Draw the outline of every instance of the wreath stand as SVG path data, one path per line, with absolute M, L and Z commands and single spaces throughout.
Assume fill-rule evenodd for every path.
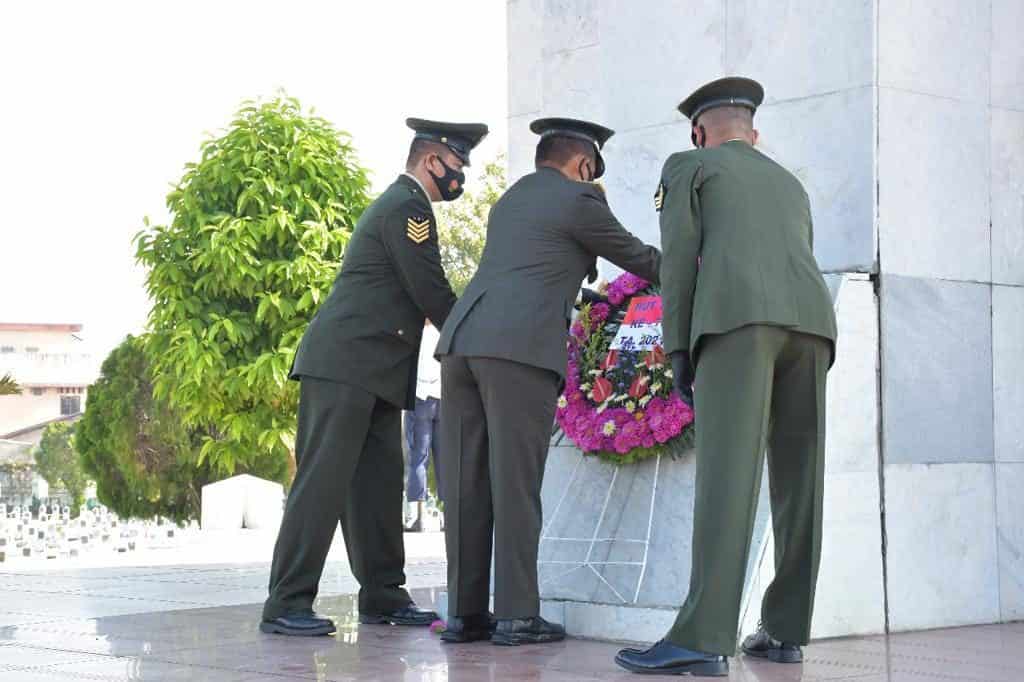
M 691 559 L 695 459 L 693 451 L 676 461 L 663 455 L 625 466 L 584 456 L 568 441 L 555 437 L 549 452 L 542 492 L 544 516 L 538 562 L 542 616 L 565 625 L 570 636 L 621 641 L 652 642 L 662 638 L 671 626 L 688 590 Z M 770 532 L 767 478 L 762 481 L 739 622 L 756 622 L 759 604 L 751 604 L 751 595 L 761 591 L 751 589 Z

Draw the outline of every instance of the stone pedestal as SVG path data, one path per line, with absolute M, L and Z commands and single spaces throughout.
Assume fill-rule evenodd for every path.
M 659 640 L 669 628 L 687 592 L 690 576 L 695 452 L 676 460 L 664 456 L 626 467 L 584 456 L 567 441 L 554 444 L 549 454 L 542 494 L 545 515 L 539 554 L 539 572 L 543 615 L 564 623 L 571 635 L 591 638 L 642 641 Z M 748 570 L 748 584 L 761 555 L 768 522 L 767 479 L 763 480 Z M 743 600 L 745 611 L 750 602 L 748 589 Z

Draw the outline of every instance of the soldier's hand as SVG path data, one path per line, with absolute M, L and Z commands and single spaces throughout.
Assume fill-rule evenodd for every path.
M 688 351 L 677 351 L 670 354 L 670 359 L 672 367 L 674 388 L 684 402 L 692 409 L 694 405 L 693 392 L 692 386 L 695 376 L 695 374 Z
M 597 291 L 587 288 L 581 288 L 581 297 L 580 299 L 582 304 L 607 303 L 609 298 Z

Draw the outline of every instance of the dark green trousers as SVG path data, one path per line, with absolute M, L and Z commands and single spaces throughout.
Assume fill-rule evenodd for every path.
M 825 440 L 825 385 L 832 350 L 829 340 L 776 327 L 755 325 L 702 339 L 695 384 L 697 455 L 690 591 L 667 638 L 676 645 L 725 656 L 735 654 L 740 607 L 766 448 L 769 471 L 776 574 L 762 601 L 762 623 L 776 639 L 802 644 L 808 642 L 820 554 Z
M 268 596 L 262 616 L 269 620 L 291 611 L 311 609 L 334 534 L 340 520 L 352 573 L 360 584 L 359 611 L 365 613 L 388 612 L 411 603 L 410 595 L 401 587 L 405 582 L 402 508 L 403 460 L 400 439 L 400 409 L 362 389 L 349 385 L 304 376 L 301 381 L 296 444 L 296 475 L 290 491 L 274 551 Z
M 488 612 L 493 535 L 494 572 L 494 614 L 499 619 L 526 618 L 539 615 L 537 560 L 542 521 L 541 488 L 555 411 L 559 377 L 552 371 L 506 360 L 475 357 L 449 356 L 442 358 L 441 434 L 443 443 L 441 472 L 445 494 L 446 543 L 448 564 L 449 614 L 463 616 Z

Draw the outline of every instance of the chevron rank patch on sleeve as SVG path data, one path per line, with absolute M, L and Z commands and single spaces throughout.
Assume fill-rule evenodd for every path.
M 654 206 L 656 211 L 659 212 L 662 210 L 663 205 L 666 191 L 665 186 L 663 182 L 659 182 L 658 188 L 654 196 Z
M 428 240 L 430 235 L 430 222 L 428 218 L 410 216 L 407 220 L 407 235 L 410 240 L 417 244 L 421 244 Z

